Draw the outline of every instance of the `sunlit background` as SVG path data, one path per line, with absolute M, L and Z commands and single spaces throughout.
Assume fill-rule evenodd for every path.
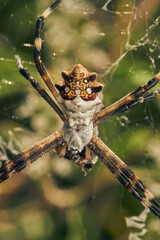
M 114 240 L 138 239 L 153 240 L 160 239 L 159 221 L 152 213 L 143 212 L 144 208 L 118 183 L 105 166 L 99 161 L 87 176 L 72 162 L 58 158 L 54 153 L 50 152 L 0 186 L 0 240 L 27 240 L 31 239 L 38 240 Z M 105 84 L 104 95 L 104 101 L 106 105 L 111 104 L 129 92 L 144 84 L 160 70 L 160 4 L 159 0 L 107 0 L 63 0 L 45 22 L 42 55 L 43 60 L 54 82 L 60 80 L 62 70 L 68 70 L 76 63 L 81 63 L 90 71 L 96 71 L 99 76 L 99 80 Z M 33 57 L 35 23 L 38 16 L 48 7 L 52 4 L 52 0 L 0 0 L 0 14 L 1 18 L 0 29 L 0 160 L 5 161 L 12 156 L 29 147 L 60 128 L 63 124 L 54 112 L 35 91 L 27 81 L 19 73 L 14 58 L 15 53 L 20 55 L 26 68 L 47 91 L 47 89 L 36 69 Z M 100 136 L 107 145 L 129 166 L 157 197 L 160 197 L 160 96 L 151 102 L 145 103 L 102 124 L 99 128 Z M 135 221 L 133 216 L 138 216 L 142 213 Z

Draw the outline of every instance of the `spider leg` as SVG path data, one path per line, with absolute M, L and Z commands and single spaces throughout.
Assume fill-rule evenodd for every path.
M 65 118 L 63 113 L 59 107 L 58 106 L 47 93 L 45 90 L 41 88 L 37 81 L 33 78 L 23 66 L 21 62 L 21 60 L 19 56 L 17 55 L 15 55 L 15 58 L 20 72 L 22 76 L 26 78 L 28 80 L 29 80 L 32 85 L 41 96 L 55 111 L 60 117 L 64 122 Z
M 108 113 L 106 113 L 106 115 L 102 117 L 95 120 L 94 123 L 96 125 L 101 123 L 101 122 L 111 118 L 117 115 L 130 109 L 131 108 L 136 106 L 137 105 L 146 101 L 148 101 L 156 97 L 160 92 L 160 88 L 159 88 L 154 91 L 148 94 L 147 94 L 143 97 L 136 98 L 136 99 L 131 101 L 128 103 L 121 106 L 116 109 L 112 110 L 114 111 L 108 111 Z M 109 106 L 108 109 L 109 110 Z
M 108 148 L 99 137 L 95 136 L 94 135 L 91 141 L 88 145 L 92 151 L 96 153 L 96 154 L 100 159 L 108 168 L 121 184 L 128 189 L 128 190 L 134 197 L 140 201 L 143 206 L 150 209 L 156 216 L 160 218 L 160 203 L 151 192 L 147 189 L 139 178 L 134 175 L 133 171 L 129 169 L 125 163 Z M 148 202 L 151 201 L 152 203 Z
M 39 158 L 45 153 L 57 148 L 59 145 L 63 145 L 64 144 L 64 140 L 62 135 L 62 131 L 60 130 L 50 135 L 36 144 L 23 151 L 19 154 L 15 156 L 10 160 L 7 161 L 1 166 L 0 171 L 0 183 L 6 180 L 11 177 L 14 173 L 19 172 L 24 169 L 27 165 L 29 165 Z
M 141 96 L 147 91 L 154 87 L 160 80 L 160 73 L 157 74 L 157 75 L 146 84 L 141 86 L 134 91 L 133 91 L 122 98 L 108 107 L 107 107 L 103 109 L 99 112 L 94 115 L 94 125 L 97 125 L 106 120 L 122 112 L 126 111 L 131 108 L 142 102 L 150 100 L 156 97 L 160 92 L 160 88 L 150 93 L 145 95 L 144 97 L 139 97 Z
M 58 96 L 58 93 L 52 80 L 41 59 L 41 55 L 42 39 L 42 32 L 44 21 L 53 10 L 61 1 L 62 0 L 57 0 L 48 8 L 44 11 L 42 15 L 38 18 L 36 24 L 35 41 L 34 58 L 37 69 L 39 72 L 44 81 L 48 87 L 55 98 L 59 97 Z

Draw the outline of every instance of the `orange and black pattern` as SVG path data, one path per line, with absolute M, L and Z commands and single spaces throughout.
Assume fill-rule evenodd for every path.
M 97 95 L 97 94 L 101 92 L 103 87 L 103 84 L 99 82 L 97 82 L 97 74 L 95 73 L 91 73 L 85 68 L 80 64 L 77 64 L 73 66 L 73 68 L 69 71 L 63 71 L 62 73 L 63 81 L 58 82 L 55 86 L 59 91 L 63 99 L 67 100 L 71 100 L 75 98 L 77 96 L 76 91 L 76 90 L 80 90 L 80 96 L 83 100 L 88 101 L 96 100 L 95 99 Z

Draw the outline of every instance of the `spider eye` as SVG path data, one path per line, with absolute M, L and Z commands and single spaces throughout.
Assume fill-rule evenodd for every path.
M 91 88 L 87 88 L 86 91 L 88 94 L 91 94 L 92 92 Z
M 66 94 L 67 93 L 71 90 L 70 89 L 67 85 L 64 90 Z
M 87 84 L 88 83 L 88 79 L 84 79 L 83 82 Z

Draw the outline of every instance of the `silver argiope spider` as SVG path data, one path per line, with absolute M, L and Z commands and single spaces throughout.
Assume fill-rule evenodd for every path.
M 58 4 L 62 1 L 60 0 L 56 0 L 38 19 L 36 24 L 34 58 L 37 69 L 47 86 L 58 103 L 60 107 L 55 103 L 45 90 L 41 88 L 37 81 L 29 74 L 22 64 L 19 56 L 15 56 L 20 73 L 28 80 L 36 90 L 38 92 L 60 117 L 64 124 L 62 129 L 50 135 L 33 146 L 23 151 L 2 165 L 0 169 L 0 183 L 11 177 L 15 173 L 20 171 L 46 153 L 54 149 L 57 153 L 59 155 L 69 160 L 73 160 L 79 166 L 90 169 L 96 161 L 97 157 L 104 163 L 122 185 L 128 189 L 128 191 L 146 207 L 150 209 L 156 216 L 160 218 L 160 203 L 151 192 L 147 189 L 139 178 L 128 168 L 126 164 L 107 147 L 98 136 L 97 128 L 100 123 L 117 115 L 143 102 L 155 98 L 160 92 L 160 88 L 150 93 L 144 94 L 160 81 L 160 72 L 146 84 L 131 92 L 110 106 L 106 107 L 103 106 L 102 92 L 103 84 L 97 81 L 97 74 L 93 72 L 89 72 L 80 64 L 75 64 L 71 70 L 62 72 L 62 76 L 63 80 L 54 85 L 54 84 L 41 59 L 42 33 L 43 25 L 44 21 Z

